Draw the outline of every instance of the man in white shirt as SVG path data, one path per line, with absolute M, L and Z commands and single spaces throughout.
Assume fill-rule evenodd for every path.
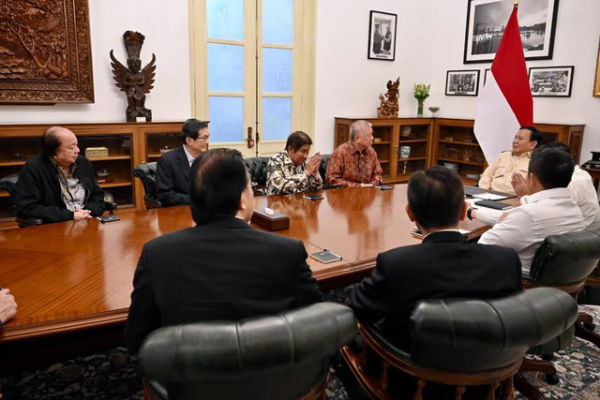
M 514 249 L 518 254 L 521 260 L 523 275 L 528 275 L 536 251 L 546 237 L 552 235 L 584 230 L 586 226 L 581 210 L 573 200 L 567 187 L 570 183 L 574 168 L 574 163 L 570 154 L 557 149 L 545 147 L 536 150 L 532 153 L 526 181 L 528 195 L 521 197 L 521 206 L 514 208 L 501 217 L 499 222 L 481 236 L 479 243 L 500 245 Z
M 598 197 L 591 176 L 585 171 L 575 164 L 571 180 L 567 188 L 571 198 L 580 208 L 586 225 L 585 229 L 594 231 L 600 233 L 600 207 Z M 498 210 L 483 207 L 481 208 L 472 208 L 469 213 L 471 219 L 475 218 L 484 223 L 489 225 L 493 225 L 498 222 L 503 212 Z M 512 179 L 512 184 L 517 196 L 521 197 L 528 194 L 528 190 L 526 181 L 521 175 L 515 174 Z M 553 148 L 564 151 L 570 155 L 570 148 L 563 143 L 555 142 L 544 145 L 543 147 Z

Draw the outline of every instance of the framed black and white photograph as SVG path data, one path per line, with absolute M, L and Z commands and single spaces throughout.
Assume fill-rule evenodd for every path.
M 464 63 L 476 63 L 493 61 L 496 52 L 500 43 L 507 22 L 513 9 L 514 0 L 469 0 L 468 7 L 465 40 Z M 539 60 L 552 58 L 558 4 L 559 0 L 527 0 L 519 3 L 517 15 L 520 29 L 525 58 L 529 60 Z
M 479 78 L 480 70 L 449 70 L 447 73 L 445 94 L 448 96 L 477 96 L 479 83 Z
M 371 10 L 370 13 L 369 34 L 368 57 L 370 59 L 375 59 L 393 61 L 395 60 L 396 34 L 397 16 L 398 15 L 389 13 Z
M 484 71 L 483 87 L 486 83 L 490 73 L 491 73 L 491 68 L 486 68 Z
M 529 68 L 529 79 L 532 96 L 539 97 L 570 97 L 573 79 L 574 70 L 574 66 L 560 66 L 556 67 L 533 67 Z

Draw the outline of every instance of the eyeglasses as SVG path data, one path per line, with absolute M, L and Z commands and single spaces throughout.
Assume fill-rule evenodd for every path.
M 206 135 L 204 136 L 198 136 L 197 140 L 198 139 L 205 141 L 209 140 L 210 136 L 211 135 Z

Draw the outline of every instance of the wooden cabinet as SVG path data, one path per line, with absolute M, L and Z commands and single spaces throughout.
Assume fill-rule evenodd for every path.
M 143 188 L 140 182 L 133 177 L 133 168 L 141 162 L 155 160 L 160 156 L 160 148 L 174 148 L 181 143 L 180 133 L 182 122 L 166 122 L 162 123 L 109 123 L 87 124 L 62 124 L 77 135 L 80 150 L 83 155 L 88 147 L 107 147 L 108 155 L 88 158 L 93 163 L 96 173 L 106 171 L 110 177 L 104 182 L 98 183 L 100 187 L 111 192 L 120 208 L 144 209 Z M 26 161 L 40 151 L 40 139 L 44 131 L 49 125 L 0 125 L 0 177 L 19 173 Z M 0 191 L 0 221 L 5 223 L 14 220 L 14 206 L 7 192 Z
M 544 143 L 559 142 L 567 144 L 570 147 L 572 156 L 576 164 L 580 164 L 580 158 L 583 139 L 584 124 L 555 124 L 537 123 L 534 125 L 543 135 L 544 139 Z
M 382 167 L 384 183 L 402 182 L 407 180 L 414 171 L 426 168 L 430 155 L 430 144 L 433 125 L 433 120 L 425 118 L 402 118 L 398 119 L 365 119 L 372 124 L 374 140 L 373 147 L 377 153 L 379 161 Z M 359 119 L 343 118 L 335 118 L 335 147 L 349 140 L 350 134 L 350 124 Z
M 389 183 L 406 181 L 414 171 L 434 165 L 445 165 L 456 170 L 466 184 L 476 184 L 487 164 L 473 131 L 474 120 L 469 119 L 425 118 L 370 119 L 366 118 L 335 118 L 335 126 L 334 143 L 335 147 L 347 141 L 350 135 L 350 124 L 359 119 L 364 119 L 373 124 L 374 146 L 383 169 L 384 182 Z M 568 144 L 575 162 L 579 162 L 585 124 L 552 124 L 540 123 L 535 125 L 543 135 L 545 143 L 557 141 Z M 409 152 L 402 150 L 404 145 L 410 148 L 409 157 L 401 157 Z M 511 143 L 506 143 L 506 150 L 511 149 Z
M 436 118 L 432 144 L 432 156 L 431 165 L 445 165 L 455 169 L 462 178 L 464 183 L 473 185 L 478 182 L 479 178 L 486 166 L 485 159 L 473 132 L 473 120 L 453 119 Z

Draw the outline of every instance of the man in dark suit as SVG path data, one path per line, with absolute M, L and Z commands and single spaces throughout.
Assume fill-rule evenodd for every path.
M 28 161 L 21 171 L 15 190 L 15 205 L 17 215 L 23 218 L 32 218 L 41 219 L 43 223 L 48 223 L 89 218 L 101 216 L 105 209 L 104 194 L 97 183 L 92 163 L 80 154 L 77 137 L 69 129 L 58 126 L 53 126 L 46 129 L 42 137 L 42 152 Z
M 189 196 L 189 184 L 190 169 L 192 162 L 201 154 L 208 150 L 210 134 L 208 127 L 209 121 L 201 121 L 194 119 L 187 119 L 183 125 L 181 132 L 183 144 L 175 149 L 162 155 L 157 162 L 156 181 L 158 198 L 164 206 L 170 206 L 190 203 Z
M 237 320 L 247 317 L 277 313 L 322 300 L 321 293 L 306 262 L 307 253 L 302 242 L 252 228 L 248 223 L 253 212 L 254 199 L 250 178 L 240 153 L 229 149 L 215 149 L 204 153 L 195 160 L 191 171 L 192 183 L 190 196 L 192 213 L 196 226 L 170 233 L 149 242 L 144 246 L 133 281 L 134 289 L 126 329 L 126 344 L 132 352 L 136 353 L 147 334 L 161 326 L 211 320 Z
M 427 170 L 414 173 L 409 180 L 406 213 L 424 235 L 422 244 L 397 248 L 378 255 L 375 269 L 370 277 L 363 280 L 350 294 L 349 303 L 360 321 L 378 323 L 385 335 L 401 347 L 409 346 L 408 323 L 410 315 L 417 302 L 424 299 L 456 297 L 477 298 L 490 298 L 504 296 L 521 289 L 521 272 L 519 258 L 513 250 L 497 246 L 469 243 L 458 230 L 459 220 L 464 220 L 468 204 L 464 200 L 463 184 L 455 172 L 440 166 L 433 166 Z

